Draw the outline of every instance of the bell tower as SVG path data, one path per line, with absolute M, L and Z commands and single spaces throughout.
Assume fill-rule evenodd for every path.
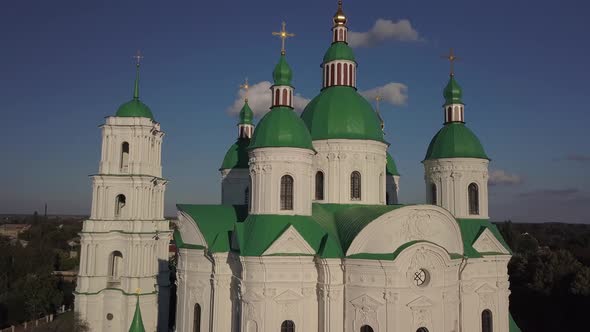
M 93 192 L 90 218 L 84 222 L 81 237 L 81 261 L 75 296 L 75 307 L 83 319 L 87 321 L 92 331 L 127 331 L 133 318 L 137 300 L 141 303 L 145 316 L 145 324 L 148 331 L 167 330 L 169 283 L 168 257 L 169 223 L 164 218 L 164 195 L 167 181 L 162 177 L 161 152 L 163 133 L 148 106 L 139 100 L 139 73 L 141 56 L 138 52 L 133 99 L 120 106 L 115 116 L 109 116 L 101 127 L 102 135 L 102 148 L 98 174 L 91 175 Z M 137 289 L 143 290 L 138 295 Z

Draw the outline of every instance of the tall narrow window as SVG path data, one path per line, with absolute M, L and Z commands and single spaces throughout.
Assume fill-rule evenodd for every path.
M 116 280 L 119 279 L 121 273 L 122 265 L 122 261 L 123 257 L 121 252 L 119 251 L 115 251 L 111 253 L 110 257 L 108 270 L 109 274 L 109 276 L 112 280 Z
M 447 117 L 446 122 L 451 122 L 452 120 L 452 109 L 453 108 L 449 107 L 447 109 Z
M 287 89 L 283 89 L 282 103 L 281 101 L 280 105 L 289 105 L 288 102 L 288 95 L 289 93 Z
M 245 205 L 249 205 L 250 198 L 249 200 L 250 193 L 249 188 L 250 187 L 247 187 L 244 191 L 244 203 Z
M 433 205 L 437 205 L 438 201 L 437 200 L 437 188 L 435 183 L 431 184 L 430 193 L 431 201 Z
M 126 203 L 126 196 L 121 194 L 116 196 L 115 209 L 115 217 L 120 217 L 124 216 L 124 212 Z
M 335 82 L 335 65 L 333 62 L 330 66 L 330 80 L 329 85 L 331 86 L 336 85 Z
M 349 77 L 348 82 L 349 80 L 349 85 L 353 86 L 354 85 L 353 82 L 353 65 L 351 64 L 349 64 Z
M 342 85 L 342 65 L 343 64 L 339 63 L 337 65 L 337 85 Z
M 349 66 L 347 64 L 343 64 L 343 85 L 349 85 L 348 78 L 348 70 Z
M 351 173 L 351 200 L 360 200 L 361 198 L 361 174 L 357 171 L 355 171 Z
M 295 332 L 295 326 L 294 322 L 290 320 L 285 320 L 281 325 L 281 332 Z
M 479 195 L 478 188 L 477 184 L 473 183 L 471 183 L 468 187 L 468 196 L 469 210 L 469 214 L 474 215 L 478 215 L 479 213 Z
M 318 200 L 323 200 L 324 198 L 324 173 L 320 171 L 319 170 L 316 174 L 315 179 L 315 199 Z
M 284 175 L 281 179 L 280 190 L 280 210 L 293 210 L 293 182 L 294 182 L 292 177 L 288 175 Z
M 276 89 L 275 92 L 275 99 L 273 103 L 273 106 L 279 105 L 280 91 L 280 89 Z
M 128 172 L 129 160 L 129 143 L 127 142 L 123 142 L 122 144 L 121 151 L 121 155 L 120 166 L 121 172 Z
M 492 312 L 487 309 L 482 312 L 482 332 L 493 332 L 493 327 Z
M 374 332 L 373 328 L 371 326 L 367 325 L 363 325 L 360 330 L 360 332 Z
M 193 332 L 200 332 L 201 330 L 201 307 L 197 302 L 194 307 L 193 327 Z

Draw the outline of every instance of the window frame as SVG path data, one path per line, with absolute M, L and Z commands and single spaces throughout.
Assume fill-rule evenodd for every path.
M 280 184 L 280 193 L 279 191 L 280 199 L 280 205 L 279 207 L 281 211 L 290 211 L 294 210 L 294 178 L 290 174 L 286 174 L 281 177 Z M 289 183 L 285 181 L 291 181 Z
M 351 201 L 361 201 L 362 199 L 362 176 L 360 172 L 355 170 L 355 171 L 351 172 L 350 179 L 350 197 Z

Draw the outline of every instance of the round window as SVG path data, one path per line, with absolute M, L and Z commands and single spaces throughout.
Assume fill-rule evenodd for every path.
M 428 272 L 424 269 L 420 269 L 414 273 L 413 279 L 416 286 L 421 287 L 427 286 L 430 280 L 430 276 Z
M 109 321 L 113 319 L 113 317 L 114 317 L 112 313 L 108 313 L 106 316 L 107 320 L 109 320 Z

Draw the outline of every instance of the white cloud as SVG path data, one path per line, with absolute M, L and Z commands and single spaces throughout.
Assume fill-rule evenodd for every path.
M 492 170 L 489 175 L 489 186 L 500 185 L 510 185 L 519 184 L 523 182 L 522 176 L 515 174 L 511 174 L 503 170 Z
M 351 47 L 369 47 L 390 39 L 400 41 L 417 41 L 420 39 L 419 34 L 412 26 L 411 22 L 407 19 L 403 19 L 396 22 L 384 19 L 377 19 L 373 27 L 368 32 L 355 32 L 353 31 L 349 32 L 348 42 Z
M 271 100 L 271 93 L 270 88 L 272 84 L 268 81 L 263 81 L 258 83 L 250 85 L 248 92 L 248 103 L 253 112 L 256 117 L 260 117 L 270 110 Z M 235 115 L 239 113 L 243 105 L 246 94 L 244 90 L 239 90 L 239 91 L 232 105 L 227 110 L 228 113 Z M 293 99 L 295 111 L 301 112 L 310 100 L 305 98 L 299 94 L 296 93 Z
M 405 84 L 393 82 L 391 82 L 382 86 L 373 88 L 368 90 L 362 91 L 359 93 L 372 102 L 378 94 L 382 97 L 382 101 L 387 102 L 395 106 L 403 105 L 406 104 L 408 96 L 407 94 L 408 88 Z

